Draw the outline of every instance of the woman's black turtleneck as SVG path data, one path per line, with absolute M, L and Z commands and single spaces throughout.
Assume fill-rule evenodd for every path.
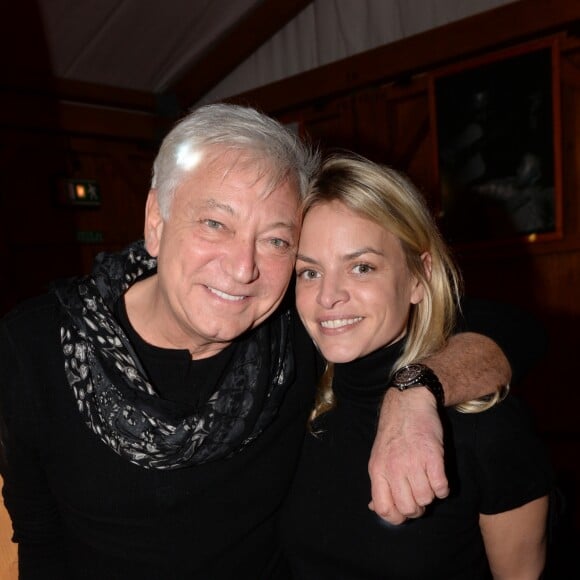
M 494 513 L 511 509 L 548 493 L 551 485 L 551 472 L 543 446 L 534 433 L 528 416 L 520 401 L 510 395 L 504 402 L 488 411 L 476 414 L 463 414 L 449 408 L 443 413 L 446 441 L 446 468 L 452 491 L 450 498 L 436 501 L 423 517 L 397 526 L 387 524 L 368 508 L 371 494 L 367 465 L 376 430 L 379 408 L 390 371 L 400 352 L 401 342 L 370 354 L 351 363 L 335 365 L 334 386 L 336 408 L 318 418 L 314 426 L 316 434 L 307 434 L 300 463 L 290 496 L 284 507 L 281 523 L 284 550 L 297 580 L 416 579 L 420 578 L 477 580 L 490 577 L 478 521 L 480 513 Z

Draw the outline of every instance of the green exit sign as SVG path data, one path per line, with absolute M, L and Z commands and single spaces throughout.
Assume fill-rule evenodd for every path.
M 99 207 L 101 204 L 101 198 L 99 185 L 96 180 L 82 179 L 72 179 L 60 179 L 58 183 L 58 205 L 80 207 Z
M 104 242 L 104 236 L 102 231 L 86 231 L 76 231 L 76 237 L 77 241 L 84 244 L 96 244 Z

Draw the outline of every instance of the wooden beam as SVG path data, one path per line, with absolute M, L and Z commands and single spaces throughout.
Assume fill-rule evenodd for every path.
M 175 94 L 181 107 L 186 108 L 192 105 L 285 25 L 313 1 L 311 0 L 264 0 L 238 22 L 199 59 L 167 92 Z
M 158 143 L 168 130 L 169 122 L 152 113 L 124 108 L 112 107 L 56 99 L 42 94 L 11 93 L 0 90 L 0 131 L 11 130 L 22 132 L 47 132 L 64 133 L 72 135 L 82 135 L 103 136 L 131 141 L 135 140 L 153 143 Z
M 155 95 L 147 92 L 65 79 L 52 78 L 47 75 L 37 75 L 31 76 L 25 71 L 19 76 L 12 74 L 9 79 L 0 79 L 0 92 L 2 96 L 13 95 L 15 99 L 20 96 L 24 98 L 41 98 L 47 101 L 69 101 L 87 105 L 126 109 L 132 111 L 153 114 L 157 113 L 158 103 Z

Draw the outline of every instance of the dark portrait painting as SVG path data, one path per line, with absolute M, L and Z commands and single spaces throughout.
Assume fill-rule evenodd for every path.
M 556 231 L 556 167 L 554 127 L 557 118 L 554 87 L 553 49 L 548 45 L 532 50 L 476 61 L 462 69 L 435 77 L 434 86 L 437 134 L 438 170 L 441 193 L 440 215 L 442 227 L 451 243 L 502 239 Z

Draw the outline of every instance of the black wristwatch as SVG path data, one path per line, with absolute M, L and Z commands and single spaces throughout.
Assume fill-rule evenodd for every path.
M 416 387 L 423 386 L 427 388 L 434 396 L 438 405 L 444 407 L 445 398 L 443 388 L 438 378 L 432 369 L 423 364 L 416 363 L 407 365 L 396 371 L 391 381 L 390 385 L 401 391 Z

